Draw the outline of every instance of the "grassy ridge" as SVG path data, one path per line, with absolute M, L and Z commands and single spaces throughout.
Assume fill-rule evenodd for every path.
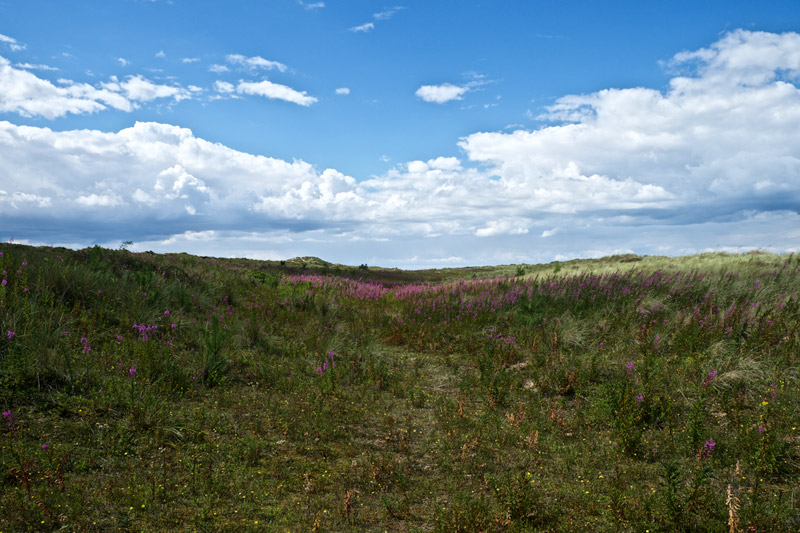
M 329 264 L 314 258 L 272 262 L 90 249 L 78 251 L 0 244 L 0 408 L 4 413 L 0 430 L 0 531 L 74 530 L 301 531 L 566 531 L 579 530 L 796 531 L 800 525 L 795 493 L 800 472 L 798 390 L 800 257 L 757 253 L 741 255 L 709 254 L 680 259 L 627 256 L 549 264 L 413 272 Z

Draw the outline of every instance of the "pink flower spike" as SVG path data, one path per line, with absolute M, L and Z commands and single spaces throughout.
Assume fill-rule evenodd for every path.
M 165 310 L 164 315 L 167 316 L 170 314 L 169 310 Z
M 49 445 L 47 444 L 43 444 L 42 446 L 42 450 L 46 450 L 45 451 L 49 449 Z
M 135 376 L 137 372 L 135 368 L 130 368 L 129 373 L 130 376 L 133 377 Z
M 9 330 L 7 336 L 8 334 L 8 339 L 12 339 L 15 335 L 15 332 L 13 332 Z

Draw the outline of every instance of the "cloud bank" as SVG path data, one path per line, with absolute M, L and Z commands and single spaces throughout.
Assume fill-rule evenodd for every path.
M 106 242 L 129 239 L 156 250 L 179 249 L 208 254 L 286 257 L 311 253 L 354 264 L 353 253 L 372 263 L 408 266 L 431 264 L 437 257 L 467 264 L 551 260 L 555 254 L 571 257 L 634 251 L 638 253 L 689 253 L 707 249 L 735 250 L 768 245 L 779 251 L 797 250 L 800 235 L 800 34 L 775 34 L 740 30 L 727 34 L 707 48 L 677 53 L 665 66 L 674 74 L 666 91 L 639 87 L 560 97 L 540 118 L 548 123 L 536 129 L 507 132 L 477 132 L 459 140 L 462 157 L 438 157 L 399 164 L 383 175 L 363 180 L 298 160 L 292 162 L 245 153 L 198 138 L 187 128 L 157 123 L 139 123 L 117 132 L 62 131 L 0 123 L 0 227 L 40 242 Z M 105 105 L 122 107 L 152 98 L 181 98 L 167 86 L 149 87 L 146 80 L 134 77 L 98 89 L 82 85 L 52 84 L 0 62 L 0 110 L 52 117 L 68 112 L 92 112 Z M 315 98 L 270 82 L 217 83 L 218 92 L 257 94 L 310 106 Z M 37 98 L 3 90 L 3 82 L 17 88 L 35 84 Z M 413 250 L 414 258 L 405 257 L 398 250 Z

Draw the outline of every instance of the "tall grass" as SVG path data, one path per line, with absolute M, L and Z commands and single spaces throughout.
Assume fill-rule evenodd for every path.
M 572 531 L 576 530 L 797 531 L 800 516 L 795 499 L 799 472 L 798 389 L 800 260 L 797 256 L 708 254 L 681 259 L 626 256 L 543 265 L 414 272 L 334 265 L 312 258 L 279 263 L 105 250 L 97 247 L 79 251 L 0 244 L 0 443 L 0 531 L 133 529 L 137 530 L 524 531 Z

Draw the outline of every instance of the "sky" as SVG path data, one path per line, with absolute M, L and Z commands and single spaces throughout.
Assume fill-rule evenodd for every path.
M 107 0 L 85 1 L 0 0 L 0 241 L 79 248 L 96 244 L 113 248 L 132 240 L 131 250 L 266 259 L 317 256 L 332 262 L 406 268 L 533 263 L 627 253 L 676 256 L 711 251 L 800 251 L 800 2 L 780 1 L 409 1 L 395 4 L 364 0 L 270 0 L 265 2 L 185 0 Z

